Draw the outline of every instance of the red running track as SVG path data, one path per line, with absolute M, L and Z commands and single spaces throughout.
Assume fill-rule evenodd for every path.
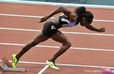
M 113 61 L 113 55 L 114 57 L 113 51 L 109 51 L 89 50 L 73 49 L 69 49 L 67 52 L 58 58 L 56 62 L 59 63 L 64 64 L 66 64 L 62 66 L 60 65 L 57 66 L 61 68 L 59 71 L 56 71 L 50 68 L 48 68 L 42 73 L 45 74 L 70 74 L 68 73 L 75 74 L 101 74 L 101 68 L 98 67 L 104 66 L 111 67 L 114 65 Z M 6 16 L 0 15 L 0 36 L 1 34 L 0 41 L 0 57 L 6 56 L 7 58 L 11 60 L 11 56 L 13 53 L 17 53 L 20 51 L 24 44 L 31 40 L 38 32 L 36 31 L 26 31 L 26 29 L 38 30 L 41 30 L 42 28 L 43 23 L 36 23 L 38 22 L 40 18 L 25 17 L 13 16 Z M 23 73 L 15 72 L 6 72 L 3 74 L 10 74 L 14 73 L 19 74 L 35 74 L 41 71 L 45 66 L 45 64 L 41 64 L 36 62 L 41 62 L 45 63 L 45 61 L 49 58 L 56 52 L 57 48 L 53 47 L 51 48 L 48 46 L 60 46 L 61 44 L 50 39 L 46 41 L 40 44 L 39 43 L 40 47 L 34 47 L 23 56 L 20 61 L 24 61 L 25 63 L 26 64 L 22 63 L 17 64 L 17 67 L 21 67 L 26 68 L 27 72 Z M 113 47 L 114 36 L 106 36 L 94 35 L 74 34 L 70 33 L 70 34 L 65 33 L 65 35 L 69 38 L 72 43 L 72 47 L 86 48 L 105 49 L 109 50 L 113 50 L 114 46 Z M 10 14 L 23 15 L 40 16 L 44 16 L 49 14 L 53 9 L 57 8 L 56 6 L 38 5 L 25 4 L 5 3 L 0 3 L 1 11 L 0 9 L 0 14 Z M 114 10 L 112 9 L 104 9 L 98 8 L 100 9 L 86 8 L 91 11 L 92 11 L 95 17 L 95 19 L 104 20 L 114 20 L 114 12 L 113 14 Z M 106 32 L 102 34 L 114 34 L 114 31 L 113 26 L 114 28 L 113 22 L 100 22 L 96 21 L 92 23 L 95 27 L 99 28 L 104 27 L 106 28 Z M 76 32 L 93 33 L 97 33 L 88 30 L 80 26 L 76 26 L 78 27 L 66 28 L 60 29 L 61 31 L 70 32 Z M 12 28 L 16 30 L 2 29 L 3 27 L 6 28 Z M 66 66 L 68 64 L 72 64 L 76 66 Z M 25 29 L 25 30 L 18 31 L 17 29 Z M 71 9 L 73 9 L 73 7 L 68 7 Z M 93 66 L 98 66 L 94 68 L 93 67 Z M 86 65 L 88 66 L 84 67 L 82 67 Z M 41 45 L 44 45 L 42 48 Z M 21 44 L 23 45 L 18 45 Z M 29 62 L 28 64 L 26 63 Z M 80 65 L 82 66 L 77 66 Z

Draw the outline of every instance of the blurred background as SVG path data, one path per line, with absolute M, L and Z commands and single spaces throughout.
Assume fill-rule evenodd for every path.
M 54 2 L 58 3 L 56 2 L 61 3 L 67 3 L 80 4 L 86 4 L 99 5 L 107 5 L 114 6 L 114 0 L 8 0 L 11 1 L 35 1 L 48 2 Z

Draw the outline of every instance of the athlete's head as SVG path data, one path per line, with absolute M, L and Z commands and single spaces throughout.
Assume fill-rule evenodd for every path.
M 77 21 L 81 23 L 82 27 L 83 26 L 87 24 L 89 24 L 93 21 L 93 17 L 94 17 L 92 13 L 90 11 L 86 11 L 86 8 L 84 7 L 77 7 L 79 8 L 75 9 L 75 13 L 76 13 L 78 17 Z
M 84 7 L 79 7 L 75 9 L 75 13 L 77 14 L 78 18 L 77 17 L 77 22 L 81 22 L 80 21 L 86 11 L 86 8 Z
M 80 22 L 82 26 L 86 25 L 91 24 L 92 20 L 93 22 L 93 17 L 94 17 L 92 13 L 89 11 L 85 11 L 84 15 L 83 16 L 80 21 Z
M 86 8 L 84 7 L 79 7 L 75 9 L 75 13 L 77 14 L 78 18 L 82 18 L 83 14 L 86 12 Z

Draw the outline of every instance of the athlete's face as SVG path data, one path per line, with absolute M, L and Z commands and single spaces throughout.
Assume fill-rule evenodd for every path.
M 86 18 L 83 17 L 80 22 L 80 25 L 85 26 L 89 24 L 89 23 Z

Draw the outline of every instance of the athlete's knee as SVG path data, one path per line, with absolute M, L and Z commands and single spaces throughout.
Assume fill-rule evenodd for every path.
M 71 46 L 71 42 L 68 42 L 67 45 L 68 48 L 72 47 Z
M 64 43 L 64 45 L 67 49 L 71 47 L 71 42 L 68 42 Z

